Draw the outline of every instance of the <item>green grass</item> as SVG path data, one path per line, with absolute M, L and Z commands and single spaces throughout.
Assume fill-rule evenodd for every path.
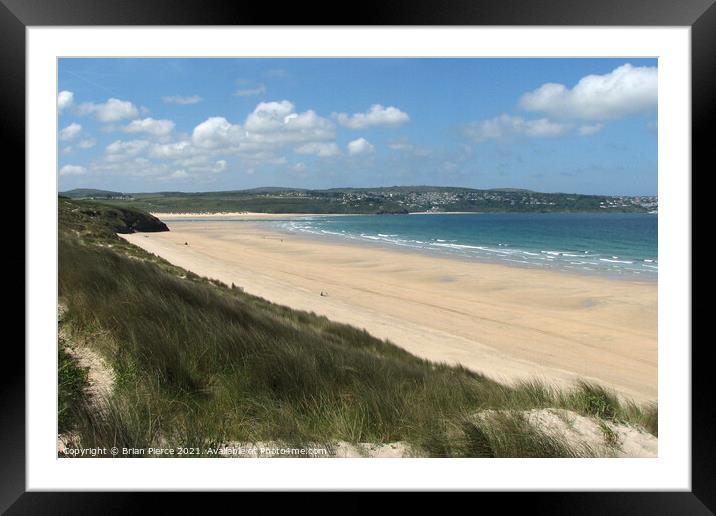
M 611 448 L 617 448 L 621 444 L 619 436 L 610 425 L 609 423 L 603 420 L 599 420 L 599 426 L 604 436 L 605 445 Z
M 59 233 L 72 233 L 86 241 L 110 243 L 117 240 L 116 233 L 131 233 L 137 231 L 167 231 L 168 229 L 164 223 L 146 213 L 136 209 L 113 206 L 93 201 L 75 201 L 65 198 L 59 198 L 58 206 Z
M 594 455 L 591 449 L 571 447 L 552 436 L 548 435 L 531 425 L 520 412 L 499 412 L 491 415 L 483 421 L 477 422 L 466 422 L 463 431 L 464 437 L 461 443 L 464 457 L 492 457 L 525 458 L 548 457 L 577 457 Z
M 86 400 L 85 388 L 87 387 L 87 370 L 79 366 L 67 352 L 64 341 L 60 340 L 58 347 L 58 426 L 60 434 L 70 429 L 78 423 L 77 418 Z
M 620 401 L 616 394 L 601 386 L 581 381 L 575 389 L 561 396 L 560 404 L 564 407 L 584 415 L 593 416 L 599 419 L 615 423 L 631 423 L 639 425 L 654 435 L 658 436 L 658 415 L 656 403 L 642 407 L 630 401 Z
M 167 444 L 175 446 L 206 446 L 229 442 L 273 441 L 297 445 L 326 444 L 337 441 L 384 443 L 405 440 L 427 456 L 562 457 L 589 455 L 590 450 L 575 450 L 531 427 L 517 412 L 533 408 L 560 407 L 606 420 L 640 424 L 655 433 L 656 410 L 623 403 L 609 391 L 585 383 L 571 392 L 560 392 L 533 381 L 510 388 L 464 368 L 429 362 L 356 328 L 332 322 L 321 316 L 284 307 L 244 293 L 241 289 L 209 281 L 171 265 L 106 232 L 85 225 L 84 233 L 61 225 L 59 243 L 59 295 L 67 310 L 63 320 L 69 334 L 80 336 L 111 363 L 116 375 L 115 390 L 101 414 L 79 407 L 74 427 L 84 446 L 146 447 Z M 509 414 L 476 420 L 475 414 L 488 409 Z

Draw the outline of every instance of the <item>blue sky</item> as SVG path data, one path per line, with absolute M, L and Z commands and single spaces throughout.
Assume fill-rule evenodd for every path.
M 225 190 L 270 186 L 314 188 L 413 185 L 465 186 L 479 188 L 513 187 L 549 191 L 627 195 L 655 195 L 657 191 L 657 61 L 653 59 L 60 59 L 58 99 L 59 190 L 86 187 L 132 192 Z

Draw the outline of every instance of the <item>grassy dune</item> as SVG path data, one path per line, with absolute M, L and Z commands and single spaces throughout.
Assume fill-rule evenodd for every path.
M 202 447 L 230 442 L 278 442 L 290 445 L 329 445 L 338 441 L 382 443 L 404 441 L 423 456 L 534 457 L 589 456 L 593 451 L 561 442 L 533 427 L 520 413 L 524 410 L 547 407 L 564 408 L 608 422 L 635 424 L 656 435 L 656 408 L 621 402 L 615 395 L 597 386 L 583 384 L 565 393 L 534 382 L 509 388 L 464 368 L 428 362 L 356 328 L 332 322 L 323 317 L 283 307 L 244 293 L 240 288 L 208 280 L 171 265 L 116 237 L 116 218 L 144 221 L 149 227 L 162 229 L 145 214 L 131 210 L 104 214 L 85 203 L 61 199 L 59 238 L 59 300 L 66 309 L 62 331 L 76 344 L 89 347 L 103 355 L 112 366 L 117 381 L 103 411 L 94 410 L 78 395 L 60 395 L 62 428 L 70 426 L 85 446 L 145 447 L 162 445 Z M 76 393 L 82 374 L 73 370 L 70 393 Z M 477 417 L 484 410 L 494 411 L 494 417 Z M 131 232 L 131 223 L 119 227 Z

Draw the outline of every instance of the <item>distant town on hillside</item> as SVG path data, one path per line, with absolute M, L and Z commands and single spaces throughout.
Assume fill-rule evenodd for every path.
M 421 212 L 615 212 L 658 213 L 658 196 L 615 196 L 536 192 L 522 189 L 477 189 L 453 187 L 410 186 L 373 188 L 342 188 L 317 190 L 271 187 L 231 191 L 190 193 L 184 192 L 129 193 L 92 189 L 76 189 L 59 193 L 64 197 L 95 200 L 123 206 L 129 206 L 153 212 L 238 212 L 242 211 L 276 213 L 394 214 Z

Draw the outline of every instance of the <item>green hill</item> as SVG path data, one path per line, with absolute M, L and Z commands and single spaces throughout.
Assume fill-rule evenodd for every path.
M 103 199 L 126 198 L 131 197 L 121 192 L 117 192 L 104 190 L 94 189 L 81 188 L 58 193 L 62 196 L 74 199 Z
M 249 190 L 185 193 L 177 192 L 137 193 L 123 197 L 106 197 L 103 201 L 114 205 L 132 207 L 153 212 L 230 212 L 245 211 L 275 213 L 367 214 L 419 212 L 423 211 L 502 212 L 645 212 L 658 210 L 658 201 L 656 197 L 613 196 L 560 193 L 546 193 L 514 188 L 502 188 L 485 190 L 457 187 L 413 186 L 394 186 L 373 188 L 336 188 L 324 190 L 311 190 L 274 187 L 257 188 Z
M 145 212 L 130 208 L 117 207 L 91 201 L 74 201 L 67 198 L 58 198 L 58 211 L 59 227 L 61 232 L 71 230 L 90 239 L 104 238 L 111 239 L 116 237 L 115 233 L 152 232 L 169 230 L 165 224 L 155 217 Z

